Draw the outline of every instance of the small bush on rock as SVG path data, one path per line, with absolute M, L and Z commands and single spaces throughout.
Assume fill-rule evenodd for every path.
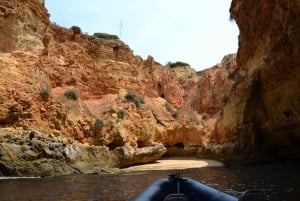
M 125 98 L 128 102 L 132 102 L 135 103 L 136 106 L 139 107 L 141 106 L 139 105 L 145 103 L 144 98 L 142 96 L 138 95 L 132 91 L 128 91 L 126 95 L 125 94 Z
M 72 26 L 70 29 L 72 30 L 74 34 L 80 34 L 81 32 L 81 28 L 77 26 Z
M 65 96 L 69 99 L 73 100 L 77 100 L 79 96 L 78 95 L 77 91 L 72 89 L 69 89 L 65 91 L 64 96 Z
M 177 118 L 179 114 L 179 111 L 173 109 L 167 101 L 165 104 L 166 110 L 170 112 L 174 118 Z
M 44 101 L 48 100 L 48 98 L 49 98 L 51 94 L 51 90 L 50 86 L 42 86 L 40 90 L 40 95 Z
M 171 68 L 173 68 L 177 66 L 191 66 L 189 64 L 184 62 L 178 61 L 174 63 L 173 62 L 169 62 L 165 65 L 168 66 Z
M 123 109 L 119 109 L 117 113 L 118 118 L 123 119 L 124 119 L 125 114 L 126 116 L 126 111 Z
M 120 38 L 116 35 L 113 35 L 105 33 L 101 33 L 97 32 L 99 33 L 94 33 L 93 36 L 97 38 L 99 38 L 111 40 L 116 40 Z

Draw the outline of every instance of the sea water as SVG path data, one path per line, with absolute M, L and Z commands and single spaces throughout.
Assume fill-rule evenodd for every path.
M 180 170 L 161 170 L 100 175 L 72 175 L 55 177 L 39 178 L 4 178 L 0 179 L 0 200 L 3 201 L 101 201 L 127 201 L 132 199 L 158 178 L 165 178 L 171 173 L 180 172 L 182 176 L 191 178 L 199 181 L 207 185 L 237 197 L 244 191 L 258 189 L 265 192 L 269 200 L 276 201 L 300 201 L 300 162 L 285 162 L 281 163 L 255 166 L 229 168 L 223 167 L 216 167 Z

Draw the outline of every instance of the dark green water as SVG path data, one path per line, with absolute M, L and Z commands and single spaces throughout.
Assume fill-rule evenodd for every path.
M 154 181 L 159 178 L 165 178 L 170 173 L 176 171 L 152 171 L 106 175 L 76 175 L 57 177 L 33 179 L 0 179 L 0 200 L 3 201 L 90 201 L 126 201 L 131 200 L 145 188 Z M 247 189 L 260 189 L 266 192 L 270 200 L 279 201 L 300 201 L 300 162 L 288 162 L 284 163 L 258 166 L 231 168 L 207 168 L 182 170 L 178 171 L 185 177 L 189 177 L 202 182 L 221 191 L 237 196 Z

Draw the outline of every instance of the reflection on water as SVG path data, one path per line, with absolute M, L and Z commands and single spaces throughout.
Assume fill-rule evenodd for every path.
M 62 200 L 67 201 L 101 201 L 124 201 L 131 200 L 151 183 L 159 178 L 163 178 L 173 171 L 161 170 L 163 171 L 154 171 L 136 172 L 111 175 L 76 175 L 47 178 L 27 179 L 20 179 L 0 180 L 0 201 L 34 201 L 38 200 L 45 201 L 58 201 Z M 293 162 L 260 166 L 229 168 L 220 167 L 182 170 L 179 171 L 183 176 L 192 178 L 200 181 L 210 186 L 235 196 L 239 196 L 244 191 L 248 189 L 262 189 L 266 191 L 270 199 L 277 201 L 295 201 L 300 200 L 300 183 L 299 179 L 300 171 L 300 163 Z

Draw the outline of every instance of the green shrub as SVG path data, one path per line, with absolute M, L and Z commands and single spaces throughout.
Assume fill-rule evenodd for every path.
M 166 102 L 165 105 L 167 111 L 172 112 L 174 110 L 172 108 L 168 102 Z
M 78 26 L 72 26 L 70 29 L 72 30 L 74 34 L 80 34 L 81 32 L 81 28 Z
M 105 33 L 101 33 L 97 32 L 99 33 L 94 33 L 93 36 L 97 38 L 99 38 L 111 40 L 116 40 L 120 38 L 116 35 L 113 35 Z
M 132 102 L 136 104 L 135 105 L 138 107 L 140 107 L 141 102 L 142 104 L 145 103 L 144 98 L 141 96 L 136 94 L 132 91 L 128 91 L 126 95 L 125 94 L 125 98 L 128 102 Z
M 179 111 L 173 109 L 167 101 L 165 104 L 165 106 L 167 111 L 169 111 L 174 118 L 177 118 L 179 114 Z
M 40 88 L 40 95 L 42 99 L 42 100 L 47 101 L 51 94 L 51 84 L 50 86 L 49 82 L 45 81 L 47 82 L 44 81 L 42 83 L 41 81 Z
M 69 99 L 73 100 L 77 100 L 79 96 L 78 95 L 77 91 L 73 89 L 69 89 L 65 91 L 64 96 L 65 96 Z
M 49 88 L 45 88 L 47 87 L 43 88 L 45 87 L 41 88 L 40 92 L 40 96 L 41 96 L 43 100 L 48 100 L 49 96 L 50 98 L 50 93 L 51 93 Z
M 191 66 L 189 64 L 184 62 L 178 61 L 174 63 L 173 62 L 169 62 L 165 65 L 170 67 L 173 68 L 177 66 Z
M 124 117 L 126 113 L 127 112 L 123 109 L 119 109 L 117 113 L 118 118 L 123 119 L 124 119 Z

